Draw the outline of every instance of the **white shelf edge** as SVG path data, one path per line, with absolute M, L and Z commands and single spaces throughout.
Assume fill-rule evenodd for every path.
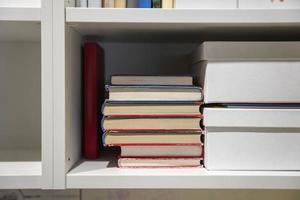
M 37 7 L 0 7 L 0 21 L 27 21 L 40 22 L 41 20 L 41 8 Z
M 79 164 L 67 174 L 67 188 L 74 189 L 111 189 L 115 188 L 122 189 L 177 189 L 248 189 L 300 189 L 300 171 L 208 171 L 205 169 L 196 168 L 184 169 L 120 169 L 115 167 L 109 168 L 104 168 L 107 164 L 106 162 L 96 161 L 87 161 Z
M 42 171 L 41 162 L 39 161 L 31 161 L 29 162 L 0 162 L 0 189 L 37 189 L 41 188 L 42 175 Z
M 203 10 L 195 9 L 152 9 L 128 8 L 124 9 L 108 8 L 66 8 L 66 22 L 87 22 L 110 23 L 189 23 L 218 24 L 222 23 L 235 24 L 258 23 L 264 24 L 273 23 L 279 24 L 284 23 L 300 23 L 300 9 L 279 9 L 267 10 L 259 9 L 261 10 L 241 9 L 201 9 Z

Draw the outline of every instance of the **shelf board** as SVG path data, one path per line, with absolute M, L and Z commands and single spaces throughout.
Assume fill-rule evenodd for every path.
M 41 188 L 41 183 L 42 171 L 41 162 L 39 161 L 29 161 L 27 162 L 0 162 L 0 189 L 36 189 Z
M 41 20 L 41 8 L 37 7 L 0 7 L 0 21 L 23 21 L 40 22 Z
M 300 171 L 292 171 L 288 172 L 278 171 L 208 171 L 205 169 L 198 168 L 178 169 L 123 169 L 117 168 L 115 164 L 108 160 L 97 161 L 82 161 L 67 174 L 67 188 L 109 188 L 132 189 L 166 189 L 185 188 L 194 189 L 198 188 L 213 189 L 291 189 L 300 189 Z
M 37 7 L 0 7 L 0 41 L 40 41 L 41 35 L 41 8 Z
M 209 9 L 205 10 L 191 9 L 148 9 L 128 8 L 124 9 L 94 8 L 66 8 L 66 20 L 68 24 L 81 33 L 85 35 L 96 35 L 105 40 L 120 40 L 122 38 L 130 39 L 139 38 L 143 40 L 151 38 L 167 40 L 169 39 L 182 40 L 242 40 L 240 39 L 255 40 L 262 39 L 267 40 L 282 39 L 285 37 L 289 39 L 300 39 L 300 10 L 296 9 L 288 10 L 246 10 L 236 9 L 232 10 L 228 9 Z

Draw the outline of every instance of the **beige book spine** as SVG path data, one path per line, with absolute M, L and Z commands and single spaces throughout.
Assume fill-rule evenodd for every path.
M 126 0 L 114 0 L 114 4 L 115 8 L 126 8 Z
M 174 8 L 174 0 L 162 0 L 162 8 Z
M 116 0 L 103 0 L 103 7 L 106 8 L 114 8 L 114 1 Z

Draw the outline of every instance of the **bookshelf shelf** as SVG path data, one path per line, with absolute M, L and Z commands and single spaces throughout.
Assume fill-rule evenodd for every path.
M 198 168 L 182 169 L 120 169 L 113 165 L 112 166 L 108 160 L 104 161 L 82 161 L 71 170 L 67 175 L 67 188 L 111 188 L 134 189 L 181 189 L 185 188 L 202 189 L 281 189 L 300 189 L 300 172 L 260 171 L 208 171 L 205 169 Z
M 300 10 L 251 10 L 237 9 L 233 10 L 223 9 L 209 9 L 205 10 L 189 9 L 140 9 L 134 8 L 130 9 L 88 8 L 66 8 L 66 23 L 81 33 L 89 35 L 97 35 L 103 40 L 146 40 L 144 39 L 165 41 L 170 39 L 177 40 L 191 40 L 195 41 L 212 40 L 253 40 L 262 39 L 267 40 L 287 38 L 299 38 L 299 33 L 300 21 Z
M 5 7 L 0 5 L 0 21 L 13 21 L 32 22 L 40 22 L 41 20 L 41 8 L 37 7 Z
M 41 188 L 42 184 L 42 163 L 39 161 L 22 161 L 18 162 L 14 161 L 15 162 L 0 162 L 0 188 L 3 189 L 36 189 Z

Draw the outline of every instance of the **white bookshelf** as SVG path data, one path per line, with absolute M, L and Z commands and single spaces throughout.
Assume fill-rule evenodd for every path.
M 106 79 L 107 83 L 111 74 L 153 74 L 157 73 L 170 75 L 191 74 L 188 64 L 187 55 L 203 40 L 263 40 L 267 39 L 282 40 L 283 36 L 289 39 L 299 39 L 297 30 L 300 25 L 300 10 L 188 10 L 180 9 L 176 10 L 168 9 L 108 9 L 66 8 L 66 22 L 67 28 L 65 40 L 66 60 L 58 60 L 62 66 L 65 66 L 68 79 L 65 88 L 66 96 L 60 100 L 66 102 L 65 106 L 68 108 L 61 119 L 67 119 L 66 129 L 62 129 L 58 134 L 65 133 L 66 146 L 65 163 L 58 163 L 60 169 L 66 173 L 66 180 L 59 180 L 59 182 L 66 181 L 64 186 L 68 188 L 122 188 L 126 189 L 141 188 L 145 189 L 150 188 L 158 189 L 163 188 L 224 189 L 300 189 L 300 171 L 208 171 L 204 169 L 121 169 L 117 168 L 114 160 L 116 156 L 112 155 L 95 161 L 83 161 L 78 149 L 81 144 L 81 129 L 77 122 L 82 121 L 78 117 L 81 111 L 78 107 L 81 100 L 79 83 L 81 75 L 80 47 L 80 43 L 91 36 L 98 39 L 105 50 Z
M 20 189 L 31 188 L 54 189 L 77 188 L 178 188 L 188 188 L 199 189 L 203 188 L 272 189 L 300 189 L 300 171 L 280 171 L 276 172 L 256 171 L 209 171 L 201 169 L 120 169 L 115 166 L 112 155 L 101 160 L 83 161 L 81 155 L 81 77 L 81 44 L 89 35 L 101 42 L 107 52 L 106 63 L 106 82 L 111 74 L 155 73 L 180 75 L 189 73 L 187 56 L 202 40 L 300 40 L 300 10 L 245 10 L 146 9 L 129 9 L 65 8 L 65 1 L 43 0 L 2 0 L 0 4 L 0 94 L 6 97 L 6 105 L 1 101 L 0 121 L 7 125 L 0 127 L 0 189 Z M 23 113 L 37 114 L 32 122 L 26 122 L 30 117 Z M 29 94 L 33 87 L 38 87 L 29 99 Z M 20 119 L 17 123 L 13 117 L 17 115 Z M 28 81 L 21 82 L 26 75 Z M 22 60 L 12 59 L 23 56 Z M 148 54 L 142 54 L 146 50 Z
M 41 0 L 2 0 L 0 3 L 0 92 L 1 95 L 0 111 L 0 189 L 48 189 L 52 188 L 52 152 L 51 145 L 52 131 L 44 131 L 46 124 L 51 123 L 52 119 L 45 123 L 45 107 L 51 107 L 51 104 L 45 105 L 46 101 L 47 88 L 45 88 L 46 83 L 50 84 L 49 77 L 44 76 L 45 71 L 49 68 L 49 60 L 53 60 L 51 54 L 48 54 L 49 42 L 52 43 L 52 31 L 50 35 L 44 34 L 52 30 L 46 28 L 53 25 L 48 22 L 52 19 L 52 10 L 49 6 L 53 2 L 50 0 L 43 0 L 43 7 Z M 50 56 L 47 62 L 46 56 Z

